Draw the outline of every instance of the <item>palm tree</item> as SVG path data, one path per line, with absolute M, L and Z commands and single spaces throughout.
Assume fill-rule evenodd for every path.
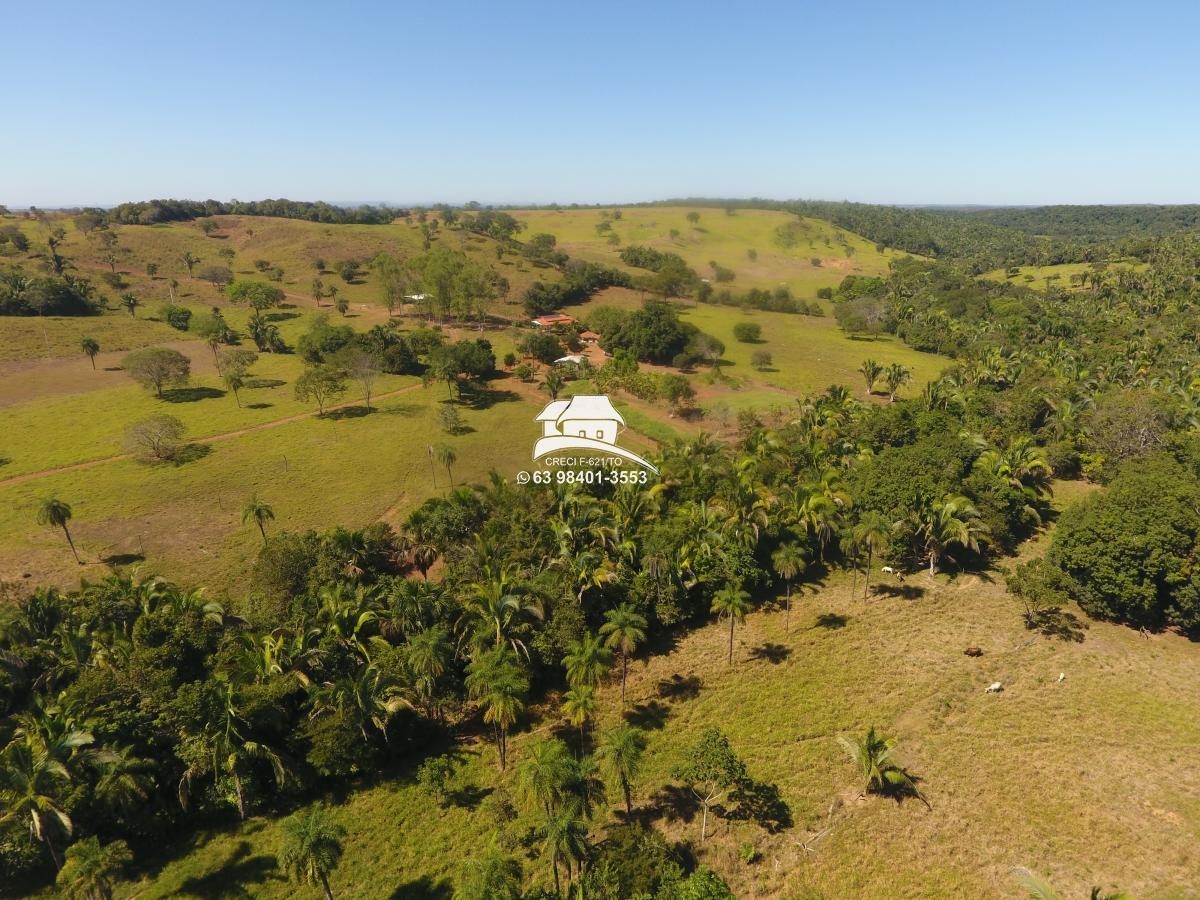
M 1033 900 L 1060 900 L 1060 894 L 1048 880 L 1034 873 L 1028 867 L 1013 867 L 1010 871 L 1020 884 Z M 1132 900 L 1132 895 L 1119 890 L 1109 893 L 1099 886 L 1093 886 L 1089 894 L 1090 900 Z
M 502 771 L 507 767 L 507 742 L 508 732 L 525 708 L 524 699 L 529 689 L 529 682 L 519 665 L 517 657 L 503 645 L 479 655 L 472 661 L 467 670 L 466 685 L 470 697 L 484 703 L 484 721 L 494 727 Z
M 929 573 L 931 577 L 935 574 L 937 566 L 943 556 L 948 557 L 949 547 L 959 546 L 972 551 L 978 551 L 978 538 L 986 533 L 977 510 L 964 496 L 943 498 L 940 503 L 924 502 L 911 518 L 916 537 L 922 544 L 929 563 Z
M 293 878 L 305 884 L 319 883 L 323 889 L 327 900 L 334 900 L 329 883 L 329 876 L 339 863 L 343 852 L 342 839 L 345 835 L 345 829 L 331 821 L 322 803 L 317 802 L 306 812 L 298 812 L 284 821 L 282 827 L 284 844 L 278 855 L 278 865 Z
M 631 783 L 638 775 L 647 742 L 644 732 L 628 724 L 621 724 L 606 732 L 596 753 L 610 774 L 618 780 L 624 795 L 628 815 L 632 815 L 632 806 Z
M 234 393 L 236 405 L 240 408 L 240 398 L 239 391 L 245 384 L 246 379 L 242 371 L 231 368 L 222 373 L 222 378 L 227 388 Z
M 543 381 L 539 388 L 550 394 L 552 401 L 557 399 L 566 382 L 564 375 L 557 369 L 552 369 L 547 372 Z
M 604 674 L 611 665 L 613 654 L 597 634 L 585 631 L 580 640 L 569 644 L 563 660 L 569 685 L 576 688 L 581 687 L 594 688 L 598 686 Z
M 587 826 L 582 814 L 579 801 L 573 799 L 548 815 L 543 829 L 543 852 L 550 856 L 553 868 L 556 894 L 561 895 L 559 864 L 565 863 L 567 870 L 568 885 L 572 879 L 573 864 L 586 858 L 588 853 Z
M 83 336 L 80 341 L 80 347 L 83 353 L 89 357 L 94 371 L 96 369 L 95 360 L 96 355 L 100 352 L 100 344 L 93 338 L 89 336 Z
M 68 837 L 73 833 L 73 823 L 63 808 L 58 795 L 61 788 L 71 781 L 71 775 L 66 763 L 77 749 L 93 742 L 91 733 L 70 730 L 50 741 L 32 729 L 23 729 L 25 740 L 11 740 L 0 757 L 0 824 L 17 819 L 27 819 L 31 836 L 45 843 L 56 867 L 61 869 L 62 861 L 53 842 L 53 833 L 56 829 Z
M 587 722 L 596 714 L 599 707 L 595 694 L 595 690 L 592 686 L 580 684 L 565 692 L 563 697 L 562 709 L 569 721 L 579 729 L 581 752 L 586 739 L 585 734 Z
M 453 650 L 447 630 L 440 626 L 434 626 L 412 635 L 407 644 L 407 666 L 413 677 L 418 695 L 428 708 L 433 706 L 438 682 L 447 670 L 453 658 Z
M 839 735 L 839 740 L 858 769 L 862 780 L 864 793 L 888 794 L 903 790 L 916 791 L 913 779 L 893 759 L 894 740 L 879 735 L 872 724 L 862 740 L 851 740 Z
M 566 744 L 557 738 L 549 738 L 534 744 L 519 765 L 517 772 L 519 790 L 524 798 L 541 806 L 544 813 L 548 816 L 568 794 L 575 769 L 575 763 Z
M 243 505 L 241 513 L 242 524 L 254 523 L 259 527 L 263 542 L 266 543 L 265 522 L 269 520 L 274 520 L 275 516 L 273 509 L 270 505 L 253 495 Z
M 745 616 L 752 608 L 750 595 L 735 584 L 729 584 L 714 595 L 710 608 L 720 616 L 728 616 L 730 622 L 728 652 L 728 664 L 732 666 L 733 652 L 734 627 L 736 622 L 744 622 Z
M 98 773 L 94 788 L 95 797 L 111 810 L 118 811 L 128 814 L 149 798 L 149 789 L 153 781 L 153 762 L 134 756 L 131 747 L 105 749 L 92 754 Z
M 899 388 L 911 381 L 912 373 L 908 368 L 898 363 L 893 363 L 887 367 L 884 373 L 885 383 L 888 389 L 890 402 L 894 402 Z
M 56 879 L 56 884 L 64 896 L 73 900 L 111 900 L 114 886 L 120 878 L 122 871 L 133 859 L 125 840 L 116 840 L 102 847 L 97 836 L 93 836 L 74 844 L 67 849 L 65 862 Z
M 600 626 L 600 634 L 604 636 L 607 648 L 620 652 L 622 662 L 621 691 L 622 704 L 625 704 L 627 668 L 629 657 L 646 638 L 647 622 L 646 618 L 636 611 L 631 604 L 625 603 L 606 613 L 606 621 Z
M 131 316 L 136 318 L 136 310 L 140 303 L 139 299 L 131 291 L 121 295 L 121 301 Z
M 522 900 L 522 869 L 519 861 L 513 857 L 504 853 L 494 838 L 483 855 L 467 862 L 455 888 L 452 900 Z
M 792 580 L 798 575 L 803 573 L 807 565 L 804 552 L 798 543 L 793 541 L 782 545 L 772 554 L 772 566 L 777 576 L 785 579 L 785 634 L 790 632 L 790 588 Z
M 186 267 L 189 277 L 192 276 L 194 266 L 198 264 L 202 260 L 191 252 L 187 251 L 181 255 L 180 260 Z
M 485 644 L 494 634 L 494 648 L 500 648 L 507 642 L 515 651 L 529 654 L 519 636 L 525 627 L 525 620 L 530 616 L 540 615 L 537 606 L 522 603 L 523 587 L 516 583 L 517 570 L 514 565 L 501 566 L 498 562 L 490 562 L 484 568 L 484 574 L 481 580 L 466 585 L 466 595 L 462 598 L 463 609 L 457 627 L 461 634 L 465 632 L 476 645 Z
M 866 386 L 866 391 L 869 397 L 873 393 L 875 384 L 884 372 L 884 366 L 873 359 L 868 359 L 863 362 L 858 371 L 863 375 Z
M 877 512 L 872 511 L 863 515 L 853 532 L 855 540 L 867 549 L 867 562 L 864 580 L 864 599 L 868 596 L 870 575 L 874 557 L 885 547 L 890 536 L 891 530 L 884 516 Z
M 246 737 L 242 732 L 245 722 L 235 704 L 233 684 L 226 684 L 223 705 L 218 720 L 205 728 L 205 733 L 195 739 L 206 752 L 207 759 L 198 760 L 186 769 L 178 784 L 178 796 L 181 806 L 187 807 L 192 780 L 199 774 L 211 775 L 215 780 L 226 774 L 232 779 L 239 818 L 245 820 L 246 802 L 242 773 L 246 764 L 252 760 L 265 760 L 270 764 L 277 785 L 281 785 L 288 779 L 283 760 L 270 746 Z
M 82 564 L 69 531 L 68 524 L 73 515 L 71 507 L 66 503 L 52 496 L 43 499 L 40 503 L 37 513 L 37 523 L 43 526 L 54 527 L 62 529 L 77 563 Z
M 450 482 L 451 488 L 454 485 L 452 473 L 452 466 L 457 460 L 457 456 L 453 448 L 447 445 L 441 445 L 435 451 L 439 462 L 446 468 Z

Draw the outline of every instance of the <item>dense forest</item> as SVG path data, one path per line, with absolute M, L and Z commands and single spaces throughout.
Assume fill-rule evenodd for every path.
M 1105 243 L 1135 238 L 1165 236 L 1179 232 L 1200 230 L 1200 205 L 1069 205 L 1034 207 L 1006 207 L 938 212 L 943 215 L 956 215 L 968 220 L 1077 243 Z

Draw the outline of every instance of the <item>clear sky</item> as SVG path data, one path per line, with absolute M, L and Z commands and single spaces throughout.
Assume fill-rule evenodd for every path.
M 833 3 L 571 2 L 256 2 L 0 2 L 0 52 L 5 76 L 0 154 L 0 202 L 10 206 L 100 204 L 159 197 L 425 202 L 626 202 L 690 195 L 796 197 L 906 203 L 1200 202 L 1200 4 L 1077 2 Z

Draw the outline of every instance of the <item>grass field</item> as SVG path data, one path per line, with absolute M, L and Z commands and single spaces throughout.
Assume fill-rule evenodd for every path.
M 1018 273 L 1010 278 L 1006 269 L 996 269 L 984 274 L 982 278 L 993 281 L 1005 281 L 1041 290 L 1050 285 L 1067 290 L 1081 290 L 1077 280 L 1081 274 L 1095 271 L 1093 264 L 1087 263 L 1067 263 L 1047 266 L 1028 266 L 1018 267 Z M 1109 271 L 1117 269 L 1143 269 L 1147 266 L 1143 263 L 1121 261 L 1106 264 Z
M 916 351 L 887 334 L 874 339 L 856 339 L 845 335 L 831 316 L 819 317 L 741 309 L 733 307 L 689 303 L 678 305 L 682 318 L 721 340 L 725 346 L 722 371 L 729 378 L 728 384 L 706 385 L 702 379 L 694 379 L 703 408 L 719 400 L 733 409 L 787 405 L 795 398 L 822 392 L 832 384 L 843 384 L 860 399 L 867 399 L 859 366 L 869 357 L 885 365 L 898 362 L 913 370 L 912 382 L 900 391 L 900 396 L 913 396 L 950 363 L 946 358 Z M 642 303 L 638 292 L 612 288 L 597 295 L 588 303 L 568 310 L 585 322 L 589 310 L 604 304 L 633 310 Z M 741 343 L 734 338 L 734 326 L 743 320 L 760 324 L 763 338 L 756 343 Z M 751 367 L 751 357 L 758 349 L 772 353 L 772 366 L 762 372 Z
M 822 220 L 804 219 L 783 212 L 745 209 L 728 216 L 722 209 L 678 207 L 621 207 L 621 219 L 612 219 L 613 209 L 516 210 L 513 214 L 527 226 L 523 238 L 539 233 L 555 234 L 559 247 L 573 257 L 607 264 L 643 275 L 646 271 L 625 266 L 619 259 L 620 249 L 633 243 L 679 254 L 704 278 L 713 278 L 710 261 L 733 270 L 736 280 L 713 286 L 739 292 L 752 288 L 773 288 L 786 284 L 798 298 L 813 299 L 820 287 L 835 287 L 847 274 L 876 275 L 887 272 L 889 261 L 899 255 L 890 250 L 879 252 L 873 243 Z M 607 222 L 612 232 L 597 233 L 596 226 Z M 700 216 L 697 222 L 688 221 L 689 212 Z M 617 235 L 618 244 L 609 243 L 609 233 Z M 791 237 L 781 243 L 781 230 Z
M 630 672 L 630 719 L 651 730 L 647 762 L 634 792 L 639 811 L 672 838 L 698 841 L 699 821 L 661 791 L 682 751 L 708 725 L 720 723 L 755 779 L 778 784 L 795 824 L 774 836 L 750 823 L 718 820 L 699 858 L 721 872 L 739 897 L 1018 897 L 1009 868 L 1022 864 L 1050 878 L 1064 897 L 1086 896 L 1091 885 L 1119 886 L 1144 900 L 1191 897 L 1200 876 L 1200 778 L 1194 766 L 1194 748 L 1200 740 L 1200 702 L 1194 688 L 1200 669 L 1194 645 L 1174 635 L 1145 638 L 1126 628 L 1092 622 L 1080 642 L 1034 637 L 1020 624 L 1018 605 L 993 574 L 945 580 L 914 576 L 902 585 L 891 581 L 867 601 L 844 580 L 809 586 L 797 600 L 789 634 L 778 609 L 757 612 L 736 632 L 734 668 L 724 664 L 725 626 L 708 626 L 686 636 L 670 651 L 638 662 Z M 430 812 L 427 799 L 411 782 L 384 777 L 329 800 L 348 835 L 346 856 L 332 883 L 337 897 L 443 897 L 461 859 L 486 842 L 491 829 L 485 810 L 469 802 Z M 259 817 L 239 826 L 212 830 L 165 852 L 121 897 L 205 896 L 205 884 L 265 897 L 290 897 L 294 889 L 272 870 L 279 835 L 275 823 Z M 836 736 L 860 733 L 873 723 L 898 741 L 898 753 L 930 804 L 863 797 Z M 492 745 L 464 744 L 457 786 L 487 790 L 512 782 L 499 774 Z M 553 712 L 515 740 L 514 758 L 559 722 Z M 602 728 L 621 716 L 617 684 L 603 690 Z M 531 851 L 523 863 L 536 882 L 548 883 L 548 867 Z M 1006 686 L 1001 694 L 985 694 L 983 688 L 997 679 Z M 748 845 L 760 855 L 752 865 L 738 857 Z M 972 644 L 984 648 L 978 660 L 961 652 Z

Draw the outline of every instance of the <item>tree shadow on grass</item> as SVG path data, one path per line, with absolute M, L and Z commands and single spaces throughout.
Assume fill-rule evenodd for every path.
M 446 879 L 441 879 L 435 882 L 428 875 L 400 884 L 389 896 L 390 900 L 448 900 L 452 895 L 452 884 Z
M 767 642 L 757 647 L 753 648 L 748 652 L 752 660 L 764 660 L 774 665 L 780 664 L 788 659 L 792 653 L 791 648 L 777 643 Z
M 276 858 L 263 854 L 251 855 L 249 841 L 239 841 L 227 859 L 216 868 L 204 875 L 190 877 L 181 884 L 178 896 L 195 897 L 208 899 L 254 897 L 260 892 L 249 889 L 263 885 L 270 880 L 284 880 L 278 872 Z
M 918 585 L 908 584 L 877 584 L 872 586 L 873 592 L 892 598 L 898 597 L 907 600 L 914 600 L 919 599 L 927 593 L 927 588 Z
M 345 419 L 355 419 L 364 417 L 374 412 L 374 409 L 368 409 L 364 406 L 358 406 L 356 405 L 332 410 L 325 413 L 324 418 L 334 421 L 339 421 Z
M 649 800 L 655 818 L 664 818 L 669 822 L 681 821 L 685 823 L 691 823 L 700 811 L 700 804 L 694 793 L 686 786 L 667 784 L 654 793 Z
M 379 412 L 385 415 L 410 416 L 416 414 L 422 407 L 416 404 L 410 403 L 400 402 L 383 407 L 380 407 Z
M 272 313 L 265 316 L 265 319 L 270 322 L 274 322 L 285 321 L 301 317 L 299 313 L 285 312 L 283 313 Z
M 171 403 L 187 403 L 223 397 L 226 395 L 226 391 L 210 387 L 188 387 L 184 388 L 176 388 L 163 391 L 162 399 Z
M 245 383 L 245 388 L 254 389 L 264 389 L 282 386 L 287 383 L 283 380 L 268 378 L 250 378 Z
M 748 778 L 730 794 L 730 800 L 737 804 L 731 809 L 722 811 L 723 817 L 733 820 L 749 821 L 759 825 L 771 834 L 776 834 L 793 826 L 794 821 L 789 807 L 782 797 L 777 784 L 758 782 Z
M 848 616 L 836 613 L 829 612 L 818 615 L 812 627 L 813 628 L 821 628 L 829 630 L 839 630 L 847 626 L 848 620 Z
M 209 455 L 212 451 L 211 445 L 198 443 L 189 443 L 178 449 L 171 460 L 172 464 L 177 467 L 200 460 Z
M 481 802 L 493 793 L 494 789 L 490 787 L 485 788 L 478 785 L 470 784 L 451 791 L 447 795 L 448 802 L 458 807 L 473 810 L 478 807 Z
M 673 701 L 680 700 L 691 700 L 698 696 L 703 683 L 699 676 L 691 675 L 685 677 L 675 673 L 668 679 L 660 680 L 655 687 L 659 697 Z
M 659 730 L 663 728 L 670 713 L 669 707 L 655 699 L 647 702 L 637 704 L 624 713 L 624 718 L 627 723 L 644 730 Z
M 250 409 L 265 409 L 270 408 L 274 405 L 270 403 L 260 402 L 258 403 L 246 404 L 245 408 Z
M 1049 637 L 1053 637 L 1063 641 L 1083 642 L 1087 625 L 1076 615 L 1059 607 L 1050 607 L 1025 615 L 1027 627 Z
M 102 557 L 100 561 L 104 564 L 112 567 L 133 565 L 145 561 L 144 555 L 140 553 L 118 553 Z
M 500 402 L 512 402 L 519 399 L 519 395 L 513 391 L 496 389 L 476 389 L 469 392 L 460 392 L 460 402 L 472 410 L 486 410 Z

